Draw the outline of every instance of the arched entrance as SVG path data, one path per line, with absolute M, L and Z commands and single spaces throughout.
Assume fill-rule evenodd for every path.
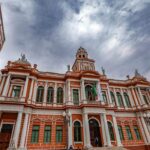
M 95 147 L 97 146 L 100 147 L 102 146 L 101 138 L 100 133 L 100 128 L 98 122 L 94 119 L 90 119 L 89 122 L 90 136 L 91 145 Z M 96 138 L 98 138 L 98 145 L 96 145 Z

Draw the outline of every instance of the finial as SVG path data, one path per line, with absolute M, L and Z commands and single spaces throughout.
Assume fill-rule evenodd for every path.
M 135 69 L 135 76 L 141 76 L 139 72 L 138 73 L 138 69 Z
M 126 79 L 130 79 L 130 76 L 129 75 L 125 76 L 128 78 Z
M 102 67 L 101 67 L 103 75 L 107 75 L 105 73 L 105 69 Z
M 67 65 L 67 71 L 70 71 L 70 65 Z

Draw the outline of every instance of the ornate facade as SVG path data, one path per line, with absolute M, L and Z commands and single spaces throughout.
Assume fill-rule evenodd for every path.
M 0 6 L 0 52 L 2 48 L 5 40 L 5 36 L 4 32 L 3 21 L 1 8 Z
M 65 149 L 72 145 L 74 149 L 89 149 L 93 147 L 123 147 L 132 150 L 145 150 L 150 148 L 150 82 L 140 75 L 136 69 L 135 76 L 126 80 L 118 80 L 110 79 L 106 76 L 104 68 L 101 73 L 95 70 L 95 62 L 93 59 L 89 59 L 87 51 L 83 48 L 79 48 L 76 54 L 76 58 L 71 70 L 69 65 L 68 70 L 65 74 L 38 71 L 36 63 L 32 66 L 27 60 L 23 54 L 18 61 L 9 61 L 5 68 L 1 70 L 2 74 L 0 85 L 0 149 L 12 149 L 14 148 L 23 150 L 40 149 L 44 150 Z

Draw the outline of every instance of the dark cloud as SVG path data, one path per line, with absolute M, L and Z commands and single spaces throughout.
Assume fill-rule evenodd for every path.
M 116 0 L 85 0 L 87 1 L 79 0 L 42 0 L 28 0 L 24 1 L 20 0 L 4 0 L 2 3 L 3 16 L 4 20 L 6 39 L 5 45 L 0 56 L 0 67 L 3 68 L 6 64 L 8 60 L 14 60 L 18 58 L 21 53 L 25 53 L 31 63 L 37 63 L 40 70 L 46 71 L 65 72 L 67 64 L 73 64 L 75 57 L 76 50 L 81 46 L 86 48 L 90 57 L 96 60 L 96 67 L 99 72 L 103 65 L 109 77 L 113 78 L 124 78 L 128 74 L 133 75 L 135 69 L 137 68 L 144 75 L 150 79 L 150 68 L 149 61 L 150 53 L 149 49 L 150 45 L 150 37 L 149 39 L 150 31 L 150 4 L 149 0 L 124 0 L 120 1 Z

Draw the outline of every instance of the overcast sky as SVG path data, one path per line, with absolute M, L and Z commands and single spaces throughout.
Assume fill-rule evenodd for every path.
M 64 73 L 66 72 L 68 63 L 72 66 L 75 59 L 75 55 L 77 50 L 80 46 L 86 49 L 90 58 L 93 58 L 96 62 L 96 69 L 101 72 L 101 67 L 104 67 L 109 78 L 125 79 L 127 74 L 133 76 L 135 68 L 137 68 L 141 74 L 150 79 L 150 0 L 1 0 L 4 25 L 6 40 L 2 51 L 0 54 L 0 68 L 2 68 L 6 65 L 8 60 L 15 60 L 19 58 L 21 53 L 24 53 L 31 64 L 38 63 L 38 69 L 42 71 L 46 71 Z

